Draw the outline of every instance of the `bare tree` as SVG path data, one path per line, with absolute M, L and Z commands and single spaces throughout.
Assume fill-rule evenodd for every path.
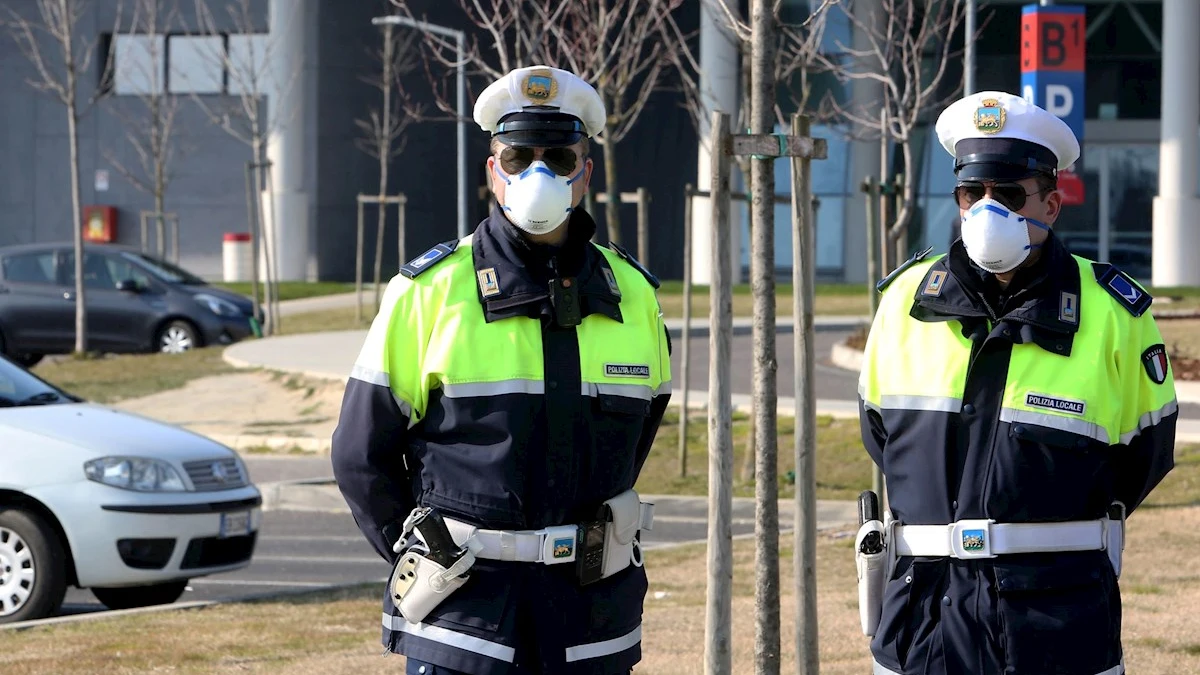
M 153 197 L 156 228 L 157 255 L 165 258 L 165 209 L 166 193 L 172 177 L 170 167 L 177 149 L 173 136 L 175 119 L 180 100 L 166 91 L 165 55 L 165 35 L 178 19 L 178 8 L 175 0 L 135 0 L 129 31 L 138 37 L 145 50 L 140 58 L 132 58 L 123 63 L 119 57 L 114 64 L 114 74 L 138 83 L 137 91 L 130 98 L 139 102 L 136 113 L 119 104 L 110 107 L 121 122 L 129 145 L 139 161 L 136 168 L 123 161 L 110 148 L 104 151 L 105 158 L 134 188 Z
M 845 106 L 829 95 L 822 103 L 823 108 L 858 131 L 861 137 L 876 137 L 894 143 L 901 154 L 904 178 L 896 209 L 887 227 L 887 242 L 882 243 L 885 254 L 896 245 L 896 264 L 908 253 L 898 250 L 907 246 L 907 231 L 916 205 L 918 182 L 915 178 L 914 130 L 960 95 L 963 81 L 949 82 L 947 74 L 959 53 L 951 48 L 951 36 L 957 32 L 965 17 L 963 0 L 877 0 L 865 17 L 846 11 L 853 28 L 867 46 L 862 50 L 839 44 L 839 48 L 848 58 L 842 62 L 819 54 L 824 66 L 844 82 L 870 80 L 882 88 L 882 100 Z M 891 268 L 885 256 L 883 270 Z
M 664 76 L 668 71 L 679 32 L 671 29 L 673 12 L 684 3 L 680 0 L 596 0 L 589 2 L 561 2 L 557 0 L 457 0 L 469 23 L 481 29 L 491 40 L 486 49 L 472 36 L 464 52 L 473 74 L 493 80 L 518 67 L 541 64 L 568 70 L 595 86 L 604 101 L 607 114 L 604 131 L 597 139 L 604 149 L 607 229 L 609 241 L 620 242 L 618 168 L 616 148 L 636 123 L 653 93 L 665 87 Z M 427 33 L 424 42 L 429 60 L 450 69 L 458 64 L 457 46 L 451 39 Z M 439 108 L 452 115 L 454 108 L 447 81 L 431 72 Z M 408 0 L 391 0 L 401 13 L 411 17 Z
M 276 72 L 274 55 L 278 47 L 275 36 L 266 36 L 260 41 L 255 38 L 264 35 L 257 31 L 253 0 L 226 0 L 222 9 L 234 31 L 224 31 L 211 10 L 207 0 L 195 0 L 195 11 L 199 25 L 197 31 L 206 36 L 222 36 L 226 33 L 235 33 L 245 40 L 245 48 L 237 54 L 223 46 L 206 51 L 202 56 L 225 73 L 228 85 L 228 95 L 211 99 L 192 93 L 192 98 L 213 124 L 250 148 L 252 156 L 250 164 L 254 193 L 254 204 L 249 215 L 255 272 L 252 280 L 256 311 L 258 306 L 258 245 L 261 236 L 268 312 L 267 322 L 273 333 L 278 327 L 278 248 L 274 228 L 265 223 L 262 194 L 271 190 L 267 152 L 267 138 L 287 122 L 286 111 L 268 111 L 268 94 L 289 89 L 299 73 L 299 64 L 292 64 L 287 72 Z M 273 223 L 275 215 L 272 207 L 269 214 Z M 274 202 L 273 191 L 268 200 Z
M 789 117 L 793 111 L 808 111 L 810 104 L 812 75 L 823 70 L 817 58 L 822 42 L 826 19 L 830 9 L 839 0 L 824 0 L 802 23 L 785 23 L 781 16 L 781 3 L 773 3 L 774 42 L 771 67 L 776 92 L 786 92 L 787 106 L 777 94 L 769 116 L 785 129 L 789 127 Z M 666 25 L 675 37 L 674 43 L 682 45 L 681 49 L 673 51 L 669 57 L 677 73 L 685 103 L 695 125 L 699 130 L 708 116 L 705 103 L 705 92 L 701 90 L 700 65 L 697 55 L 688 47 L 692 42 L 673 21 Z M 739 111 L 727 111 L 737 119 L 737 128 L 750 128 L 752 80 L 751 74 L 752 28 L 730 0 L 702 0 L 717 8 L 731 34 L 737 39 L 741 56 L 741 98 Z M 752 400 L 747 446 L 740 469 L 740 478 L 744 483 L 752 480 L 756 471 L 757 401 Z M 751 158 L 747 156 L 733 156 L 744 179 L 748 180 L 751 174 Z M 752 238 L 757 224 L 756 213 L 750 209 L 749 228 Z
M 75 353 L 86 353 L 87 329 L 83 267 L 83 249 L 78 136 L 78 122 L 104 92 L 101 87 L 82 105 L 79 91 L 80 77 L 88 72 L 97 50 L 97 40 L 82 39 L 77 29 L 80 18 L 89 10 L 89 0 L 33 0 L 36 5 L 36 21 L 15 11 L 9 5 L 4 6 L 8 17 L 5 22 L 20 50 L 36 71 L 35 76 L 27 81 L 34 89 L 50 95 L 66 107 L 69 145 L 73 227 L 76 324 Z M 111 66 L 111 50 L 103 66 L 102 81 L 107 81 Z M 119 24 L 120 8 L 118 4 L 117 15 Z M 28 8 L 30 0 L 24 0 Z
M 397 38 L 394 24 L 383 24 L 382 46 L 370 51 L 381 67 L 379 73 L 359 78 L 380 91 L 381 103 L 370 108 L 366 117 L 354 121 L 364 135 L 355 142 L 359 148 L 379 161 L 379 197 L 374 266 L 375 310 L 379 310 L 382 273 L 382 256 L 388 192 L 389 163 L 402 153 L 406 144 L 405 130 L 421 116 L 421 108 L 412 102 L 398 79 L 414 69 L 412 61 L 415 40 L 413 32 Z

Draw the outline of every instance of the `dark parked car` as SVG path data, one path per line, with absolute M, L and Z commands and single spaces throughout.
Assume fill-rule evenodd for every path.
M 134 249 L 113 245 L 89 244 L 85 246 L 83 265 L 87 318 L 87 343 L 89 350 L 103 352 L 182 352 L 198 346 L 232 343 L 258 332 L 251 299 L 213 286 L 181 268 Z M 0 248 L 0 353 L 29 366 L 48 354 L 71 353 L 75 344 L 75 258 L 72 244 L 31 244 Z

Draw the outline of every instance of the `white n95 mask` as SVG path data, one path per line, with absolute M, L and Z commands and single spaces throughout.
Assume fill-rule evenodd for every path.
M 1027 259 L 1032 249 L 1041 246 L 1030 244 L 1027 222 L 1045 230 L 1051 229 L 1043 223 L 1014 213 L 999 202 L 988 196 L 974 203 L 962 218 L 961 237 L 969 258 L 983 269 L 993 273 L 1004 273 L 1013 270 Z
M 572 185 L 583 173 L 583 168 L 572 178 L 555 174 L 542 160 L 536 160 L 518 174 L 509 176 L 496 163 L 496 172 L 506 181 L 503 209 L 510 221 L 523 231 L 536 235 L 550 233 L 566 221 L 572 209 Z

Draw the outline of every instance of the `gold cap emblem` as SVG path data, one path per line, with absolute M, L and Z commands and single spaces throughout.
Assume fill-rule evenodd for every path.
M 982 100 L 980 107 L 975 110 L 973 121 L 977 130 L 985 134 L 994 134 L 1001 131 L 1006 121 L 1006 112 L 997 99 L 989 99 Z
M 533 105 L 545 105 L 556 97 L 558 89 L 558 83 L 549 70 L 535 70 L 526 75 L 522 83 L 522 93 Z

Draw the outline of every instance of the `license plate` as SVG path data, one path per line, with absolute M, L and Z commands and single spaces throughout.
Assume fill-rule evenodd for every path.
M 221 516 L 219 538 L 226 538 L 236 536 L 242 536 L 250 533 L 251 521 L 251 513 L 247 511 L 245 512 L 238 512 L 222 513 Z

